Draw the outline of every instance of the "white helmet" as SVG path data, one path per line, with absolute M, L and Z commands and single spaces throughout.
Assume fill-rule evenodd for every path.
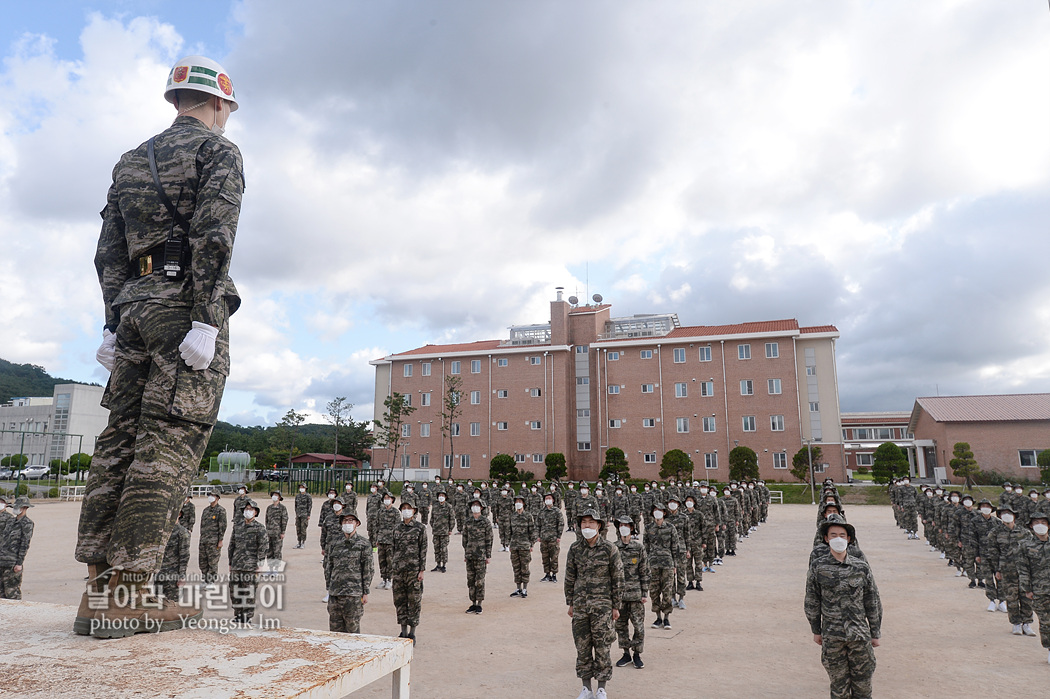
M 164 94 L 165 99 L 174 104 L 174 92 L 183 88 L 217 96 L 231 103 L 231 112 L 237 110 L 238 105 L 232 81 L 222 67 L 213 60 L 200 56 L 187 56 L 176 62 L 169 73 Z

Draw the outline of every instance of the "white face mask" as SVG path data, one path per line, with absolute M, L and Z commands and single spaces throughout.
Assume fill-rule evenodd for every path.
M 973 507 L 973 503 L 974 504 L 972 500 L 964 500 L 963 503 L 964 507 L 968 508 L 968 509 Z
M 1030 498 L 1034 501 L 1038 500 L 1039 495 L 1035 493 L 1031 493 L 1033 494 L 1030 494 Z
M 352 535 L 356 529 L 356 525 L 352 523 L 344 523 L 341 528 L 344 533 Z
M 589 489 L 581 489 L 579 494 L 583 497 L 587 497 L 589 493 Z
M 623 525 L 619 527 L 620 536 L 627 537 L 631 535 L 631 526 Z
M 724 491 L 723 494 L 723 496 L 728 497 L 730 496 L 730 491 Z
M 335 503 L 333 506 L 333 511 L 337 512 L 341 511 L 342 508 L 343 510 L 343 506 L 339 503 Z
M 279 501 L 279 497 L 275 495 L 270 497 L 273 502 L 277 502 Z
M 1046 535 L 1050 531 L 1050 527 L 1046 524 L 1033 524 L 1032 527 L 1033 532 L 1041 536 Z
M 306 488 L 299 488 L 299 492 L 302 493 L 306 493 Z
M 384 500 L 384 505 L 387 507 L 389 507 L 393 505 L 393 500 Z
M 707 488 L 701 488 L 700 491 L 701 495 L 702 495 L 706 496 L 708 493 L 709 492 Z
M 598 530 L 593 528 L 582 528 L 581 532 L 584 538 L 585 539 L 589 540 L 593 538 L 598 535 Z
M 1010 523 L 1014 522 L 1015 516 L 1011 513 L 1005 512 L 1000 515 L 1000 519 L 1005 523 Z
M 677 510 L 678 508 L 678 503 L 676 502 L 669 502 L 667 505 L 669 510 L 673 512 Z
M 218 499 L 214 496 L 209 496 L 208 500 L 209 500 L 210 503 L 215 503 Z M 0 505 L 0 511 L 2 511 L 4 507 L 3 505 Z
M 244 513 L 244 517 L 246 520 L 250 520 L 254 518 L 256 513 L 252 510 L 245 510 Z
M 471 507 L 471 511 L 476 514 L 480 513 L 482 509 L 479 505 L 475 505 Z
M 553 499 L 549 498 L 548 498 L 544 500 L 546 506 L 553 506 Z
M 402 518 L 406 520 L 411 519 L 414 515 L 414 511 L 410 508 L 406 508 L 401 511 Z
M 335 494 L 334 493 L 330 493 L 327 495 L 328 499 L 333 499 L 335 498 Z M 374 488 L 372 492 L 376 492 Z
M 695 502 L 691 501 L 687 501 L 686 504 L 687 508 L 691 510 L 695 507 Z
M 954 496 L 950 498 L 950 499 L 952 503 L 958 503 L 960 500 L 958 496 Z
M 653 518 L 658 521 L 663 519 L 664 515 L 663 511 L 659 510 L 657 510 L 653 512 Z
M 375 487 L 371 487 L 370 490 L 371 493 L 374 494 L 378 492 L 378 489 Z M 334 497 L 334 495 L 330 495 L 329 497 Z
M 238 494 L 243 496 L 244 495 L 246 494 L 246 490 L 244 489 L 239 489 L 238 492 Z
M 1023 494 L 1023 488 L 1015 488 L 1014 492 L 1019 495 Z
M 829 544 L 830 548 L 837 553 L 842 553 L 848 548 L 848 542 L 845 538 L 837 537 L 830 539 Z
M 438 497 L 438 500 L 440 503 L 444 503 L 446 499 L 443 495 L 442 495 Z
M 523 510 L 524 505 L 520 502 L 515 502 L 514 506 L 516 510 Z
M 345 492 L 349 493 L 352 492 L 352 486 L 348 485 L 346 486 L 345 487 Z
M 422 486 L 422 487 L 424 490 L 428 489 L 428 485 L 424 483 Z
M 991 508 L 986 507 L 982 507 L 981 509 L 980 507 L 980 512 L 984 515 L 990 515 L 992 511 Z
M 595 493 L 596 497 L 600 497 L 603 495 L 603 491 L 599 489 Z

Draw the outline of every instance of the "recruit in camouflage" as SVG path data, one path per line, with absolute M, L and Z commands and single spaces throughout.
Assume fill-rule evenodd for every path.
M 624 585 L 624 570 L 620 555 L 614 544 L 597 535 L 591 543 L 581 538 L 572 544 L 567 554 L 564 583 L 565 600 L 572 613 L 572 632 L 577 652 L 576 675 L 586 683 L 593 679 L 603 683 L 612 677 L 611 645 L 615 638 L 613 610 L 619 610 L 623 603 Z
M 330 547 L 328 554 L 331 560 L 328 590 L 329 598 L 328 605 L 330 632 L 360 633 L 360 622 L 363 612 L 363 598 L 366 597 L 374 575 L 374 568 L 371 543 L 359 534 L 348 535 L 341 532 L 344 540 L 333 543 Z

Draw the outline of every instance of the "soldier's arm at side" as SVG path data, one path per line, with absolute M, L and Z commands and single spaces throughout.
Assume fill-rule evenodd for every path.
M 238 221 L 244 185 L 241 156 L 236 147 L 223 140 L 214 140 L 202 147 L 201 152 L 211 148 L 211 157 L 205 158 L 197 195 L 197 206 L 192 219 L 189 240 L 192 255 L 193 289 L 194 304 L 190 319 L 216 327 L 221 326 L 223 295 L 216 295 L 216 286 L 223 285 L 228 275 Z
M 119 313 L 112 304 L 128 279 L 133 277 L 125 233 L 125 223 L 119 209 L 116 186 L 114 181 L 107 194 L 107 203 L 101 214 L 103 223 L 94 261 L 103 297 L 106 327 L 115 332 L 119 322 Z M 114 175 L 120 166 L 119 162 L 114 169 Z
M 821 590 L 816 575 L 816 568 L 812 564 L 807 572 L 806 588 L 804 606 L 805 613 L 810 625 L 814 640 L 819 645 L 822 643 L 821 610 Z

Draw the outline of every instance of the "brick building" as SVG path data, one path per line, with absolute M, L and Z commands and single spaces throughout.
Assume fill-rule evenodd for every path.
M 389 449 L 373 449 L 373 467 L 403 469 L 409 479 L 441 471 L 456 477 L 487 477 L 490 458 L 500 452 L 514 455 L 521 469 L 543 476 L 546 453 L 564 453 L 571 478 L 597 478 L 608 447 L 620 447 L 626 454 L 632 476 L 656 479 L 664 452 L 680 448 L 692 457 L 696 477 L 728 480 L 728 452 L 737 445 L 749 446 L 757 452 L 763 478 L 793 481 L 788 471 L 792 455 L 809 439 L 823 443 L 824 462 L 817 467 L 835 479 L 844 479 L 835 349 L 838 332 L 834 326 L 802 327 L 793 319 L 715 326 L 681 326 L 676 314 L 652 314 L 613 318 L 610 304 L 574 305 L 562 299 L 561 290 L 551 305 L 551 323 L 511 327 L 508 339 L 444 345 L 428 345 L 371 361 L 376 370 L 376 420 L 382 418 L 384 400 L 394 392 L 405 395 L 415 409 L 404 428 L 397 464 L 389 464 Z M 442 388 L 447 375 L 460 378 L 460 412 L 450 430 L 454 435 L 454 459 L 442 430 Z
M 875 450 L 884 442 L 892 442 L 902 449 L 908 458 L 911 475 L 920 479 L 932 478 L 933 474 L 925 473 L 925 464 L 920 471 L 917 460 L 914 436 L 909 430 L 910 412 L 895 411 L 893 412 L 861 412 L 841 414 L 842 436 L 845 456 L 844 461 L 847 471 L 852 472 L 862 467 L 870 470 L 873 466 Z

